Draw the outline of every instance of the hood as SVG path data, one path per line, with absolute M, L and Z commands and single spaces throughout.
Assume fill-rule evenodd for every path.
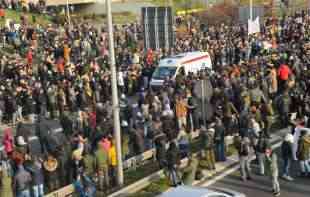
M 9 140 L 13 139 L 12 129 L 11 128 L 7 128 L 4 130 L 4 134 L 3 139 L 5 140 Z

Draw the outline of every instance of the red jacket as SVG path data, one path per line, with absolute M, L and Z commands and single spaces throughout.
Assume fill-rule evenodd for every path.
M 33 57 L 32 51 L 30 49 L 27 54 L 27 61 L 28 65 L 32 65 Z
M 281 80 L 286 80 L 284 81 L 288 80 L 289 76 L 293 73 L 292 72 L 288 65 L 284 64 L 283 64 L 279 67 L 278 71 L 278 75 Z

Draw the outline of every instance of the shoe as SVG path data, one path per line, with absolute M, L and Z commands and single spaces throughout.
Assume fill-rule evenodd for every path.
M 287 177 L 287 181 L 294 181 L 294 179 L 292 177 L 288 176 Z
M 281 178 L 285 180 L 289 179 L 288 178 L 288 176 L 287 175 L 283 175 Z
M 275 197 L 280 196 L 280 192 L 275 193 L 273 194 Z
M 252 177 L 248 176 L 250 177 L 247 177 L 247 180 L 252 180 Z

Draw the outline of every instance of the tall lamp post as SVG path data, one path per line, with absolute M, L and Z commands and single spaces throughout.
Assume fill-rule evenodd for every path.
M 106 0 L 106 7 L 107 21 L 108 29 L 109 49 L 110 65 L 111 71 L 112 93 L 113 116 L 114 124 L 114 134 L 116 147 L 117 157 L 117 181 L 119 186 L 122 186 L 124 182 L 123 169 L 122 157 L 121 152 L 121 141 L 120 126 L 119 107 L 118 94 L 117 83 L 115 59 L 114 48 L 114 41 L 113 28 L 112 19 L 111 4 L 111 0 Z

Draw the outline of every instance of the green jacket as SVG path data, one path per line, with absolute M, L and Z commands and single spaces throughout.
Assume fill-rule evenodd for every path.
M 309 160 L 310 148 L 310 138 L 308 136 L 305 136 L 301 137 L 301 138 L 298 143 L 297 157 L 299 160 L 306 161 L 304 160 Z
M 108 169 L 108 153 L 100 147 L 95 153 L 95 168 L 97 172 L 99 171 L 103 171 Z
M 4 170 L 2 173 L 2 174 L 0 181 L 0 196 L 7 197 L 11 197 L 15 196 L 13 194 L 12 181 L 12 177 L 8 176 L 7 172 Z
M 86 154 L 84 157 L 85 170 L 84 171 L 86 175 L 90 176 L 94 175 L 95 171 L 95 160 L 94 156 L 90 154 Z
M 271 177 L 277 177 L 279 176 L 278 163 L 277 163 L 278 161 L 276 153 L 273 153 L 270 157 L 266 157 L 265 162 L 266 175 L 270 176 Z
M 189 162 L 188 166 L 186 167 L 182 170 L 183 172 L 182 179 L 184 184 L 187 185 L 192 185 L 195 179 L 197 170 L 198 169 L 198 165 L 199 163 L 197 159 L 193 157 Z

